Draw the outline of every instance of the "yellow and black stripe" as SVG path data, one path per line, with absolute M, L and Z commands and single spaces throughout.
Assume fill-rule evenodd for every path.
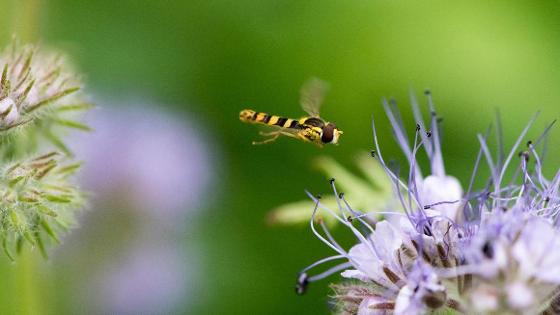
M 284 128 L 301 129 L 301 126 L 298 120 L 282 117 L 261 112 L 257 112 L 249 109 L 245 109 L 240 112 L 240 120 L 244 122 L 264 124 L 272 126 L 276 126 Z

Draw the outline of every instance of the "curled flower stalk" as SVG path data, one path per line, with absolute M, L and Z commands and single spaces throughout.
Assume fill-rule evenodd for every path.
M 560 171 L 551 179 L 547 179 L 542 172 L 542 158 L 537 149 L 544 145 L 551 123 L 537 140 L 531 141 L 519 152 L 525 137 L 535 118 L 531 119 L 507 154 L 503 148 L 503 141 L 498 136 L 498 153 L 493 155 L 487 142 L 488 135 L 479 135 L 480 149 L 474 160 L 473 173 L 465 190 L 456 178 L 446 173 L 441 146 L 441 131 L 430 93 L 426 92 L 430 115 L 429 123 L 425 124 L 415 98 L 411 96 L 413 113 L 417 124 L 414 138 L 410 142 L 395 102 L 384 102 L 385 111 L 392 126 L 393 133 L 407 160 L 407 172 L 403 174 L 399 168 L 386 162 L 378 142 L 376 128 L 373 122 L 373 134 L 375 149 L 372 154 L 392 182 L 394 203 L 389 203 L 381 220 L 374 222 L 366 219 L 373 214 L 354 209 L 338 189 L 334 178 L 330 183 L 336 200 L 335 207 L 326 206 L 321 199 L 307 193 L 315 204 L 310 223 L 313 233 L 333 251 L 333 255 L 310 265 L 299 274 L 296 291 L 303 294 L 311 283 L 337 273 L 347 280 L 332 286 L 336 312 L 342 314 L 424 314 L 428 313 L 555 314 L 560 310 L 560 193 Z M 323 221 L 315 219 L 319 210 L 330 215 L 354 235 L 358 242 L 348 250 L 336 241 Z M 474 184 L 483 163 L 488 165 L 491 174 L 483 188 L 475 189 Z M 430 168 L 428 173 L 419 167 L 417 156 L 422 150 L 427 156 Z M 321 272 L 314 271 L 327 264 L 332 266 Z
M 0 66 L 2 70 L 0 78 L 0 196 L 0 237 L 4 251 L 10 259 L 15 259 L 13 250 L 20 251 L 25 243 L 38 248 L 45 257 L 47 241 L 59 242 L 59 233 L 73 226 L 75 212 L 83 207 L 84 201 L 83 194 L 72 180 L 72 175 L 79 169 L 80 163 L 73 160 L 72 154 L 64 143 L 65 129 L 71 128 L 76 129 L 89 130 L 89 128 L 75 120 L 79 112 L 91 107 L 80 92 L 80 83 L 75 74 L 70 70 L 63 56 L 48 53 L 35 46 L 21 46 L 15 40 L 0 56 Z

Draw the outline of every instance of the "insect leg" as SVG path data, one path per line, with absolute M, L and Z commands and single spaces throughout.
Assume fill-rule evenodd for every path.
M 276 141 L 276 138 L 277 140 L 279 135 L 277 135 L 272 137 L 271 137 L 262 141 L 253 141 L 253 145 L 258 145 L 270 143 Z
M 271 137 L 262 141 L 253 141 L 254 146 L 255 145 L 266 144 L 274 141 L 279 137 L 282 135 L 295 138 L 300 138 L 299 135 L 295 135 L 291 133 L 283 131 L 274 131 L 270 132 L 260 132 L 260 135 L 267 136 Z
M 252 144 L 255 145 L 260 145 L 270 143 L 275 141 L 280 135 L 279 133 L 274 133 L 276 134 L 271 135 L 271 137 L 267 139 L 260 141 L 253 141 Z
M 259 134 L 263 136 L 274 136 L 278 134 L 280 132 L 278 131 L 274 131 L 268 132 L 260 131 Z

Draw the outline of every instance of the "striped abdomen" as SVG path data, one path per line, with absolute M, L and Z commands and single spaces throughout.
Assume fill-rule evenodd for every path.
M 244 122 L 253 123 L 257 123 L 280 127 L 285 128 L 291 128 L 300 129 L 301 127 L 298 121 L 294 119 L 282 117 L 274 115 L 270 115 L 266 113 L 258 112 L 249 109 L 245 109 L 240 112 L 240 120 Z

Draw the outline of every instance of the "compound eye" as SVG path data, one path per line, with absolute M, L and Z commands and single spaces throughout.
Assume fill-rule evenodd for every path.
M 329 122 L 323 129 L 321 140 L 324 143 L 331 143 L 334 137 L 334 131 L 336 127 L 334 124 L 330 124 Z

